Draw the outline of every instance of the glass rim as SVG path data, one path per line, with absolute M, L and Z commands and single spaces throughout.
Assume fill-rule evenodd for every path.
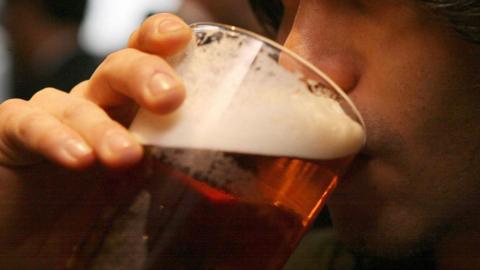
M 337 92 L 347 103 L 351 108 L 353 113 L 354 113 L 363 129 L 364 133 L 364 144 L 365 146 L 367 134 L 366 131 L 366 126 L 363 118 L 361 114 L 353 102 L 348 96 L 343 89 L 336 84 L 331 78 L 320 69 L 293 51 L 286 47 L 280 44 L 275 41 L 256 33 L 243 28 L 232 25 L 225 24 L 221 23 L 211 22 L 198 22 L 190 24 L 190 26 L 192 29 L 199 26 L 210 27 L 222 30 L 237 32 L 261 41 L 264 43 L 269 45 L 280 51 L 286 52 L 292 58 L 308 68 L 318 75 L 333 87 L 333 90 Z

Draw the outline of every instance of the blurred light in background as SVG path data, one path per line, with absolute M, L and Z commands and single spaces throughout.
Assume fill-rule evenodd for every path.
M 9 92 L 8 90 L 10 86 L 9 85 L 9 63 L 10 59 L 9 59 L 7 50 L 6 49 L 6 39 L 4 31 L 0 26 L 0 102 L 1 102 L 9 97 Z
M 5 47 L 6 43 L 6 42 L 4 30 L 0 25 L 0 102 L 1 102 L 7 98 L 8 98 L 8 91 L 9 85 L 8 74 L 9 60 L 7 52 Z M 3 7 L 3 0 L 0 0 L 0 11 Z
M 125 47 L 132 31 L 138 27 L 148 14 L 159 12 L 173 12 L 177 11 L 183 0 L 89 0 L 89 7 L 81 30 L 80 37 L 82 47 L 93 54 L 99 56 L 103 56 L 115 50 Z M 9 90 L 9 82 L 8 78 L 9 62 L 8 52 L 6 49 L 6 40 L 5 33 L 0 25 L 0 102 L 10 97 Z M 3 0 L 0 0 L 0 9 L 3 4 Z
M 146 17 L 149 14 L 157 12 L 174 12 L 178 10 L 182 1 L 180 0 L 124 0 L 120 1 L 116 0 L 90 0 L 89 7 L 81 33 L 81 43 L 84 48 L 96 55 L 104 55 L 117 49 L 125 47 L 129 37 L 132 32 Z

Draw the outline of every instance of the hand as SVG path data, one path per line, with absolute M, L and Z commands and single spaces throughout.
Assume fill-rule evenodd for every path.
M 141 160 L 143 149 L 129 133 L 126 128 L 136 110 L 140 106 L 157 113 L 167 113 L 177 108 L 183 101 L 185 94 L 183 84 L 163 58 L 181 51 L 191 39 L 191 30 L 183 21 L 171 14 L 160 14 L 148 18 L 129 40 L 129 48 L 113 53 L 99 66 L 90 79 L 78 85 L 68 94 L 52 88 L 41 90 L 28 101 L 16 99 L 9 100 L 0 105 L 0 265 L 8 269 L 39 269 L 41 264 L 46 269 L 59 269 L 72 254 L 72 250 L 86 236 L 93 223 L 99 226 L 98 216 L 109 222 L 102 209 L 116 207 L 118 198 L 125 200 L 134 192 L 136 184 L 134 170 L 118 173 L 108 168 L 120 168 L 134 165 Z M 103 166 L 91 166 L 97 162 Z
M 185 47 L 191 37 L 191 30 L 182 20 L 172 14 L 158 14 L 147 19 L 143 24 L 129 39 L 129 48 L 113 53 L 101 64 L 89 80 L 79 84 L 68 94 L 52 88 L 41 90 L 28 101 L 15 99 L 7 100 L 0 107 L 0 165 L 16 166 L 33 164 L 43 157 L 69 168 L 80 169 L 90 166 L 96 159 L 108 167 L 122 167 L 132 165 L 142 158 L 142 148 L 127 131 L 125 127 L 129 122 L 138 105 L 157 113 L 167 113 L 177 108 L 183 101 L 185 94 L 182 82 L 174 73 L 172 69 L 162 58 L 177 53 Z

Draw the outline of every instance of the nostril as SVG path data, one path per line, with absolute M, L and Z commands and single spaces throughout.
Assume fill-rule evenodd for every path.
M 318 58 L 314 57 L 308 57 L 304 59 L 308 61 L 322 72 L 347 94 L 351 92 L 356 86 L 360 78 L 360 72 L 359 65 L 357 65 L 353 58 L 348 58 L 344 56 L 328 56 L 324 55 Z M 310 71 L 301 67 L 295 60 L 287 56 L 281 55 L 279 60 L 281 64 L 291 70 L 301 69 L 307 75 Z M 314 78 L 318 76 L 310 74 Z
M 327 76 L 331 80 L 346 93 L 351 92 L 356 86 L 359 80 L 359 73 L 358 65 L 354 65 L 354 61 L 348 61 L 336 56 L 334 57 L 324 57 L 320 59 L 305 59 Z M 294 71 L 299 71 L 311 78 L 320 79 L 316 74 L 310 74 L 312 71 L 299 62 L 294 58 L 287 54 L 280 54 L 278 60 L 280 64 L 289 70 Z
M 341 88 L 344 92 L 349 93 L 355 88 L 359 80 L 360 75 L 360 71 L 358 67 L 353 59 L 348 59 L 347 57 L 338 55 L 339 56 L 325 56 L 318 59 L 311 60 L 312 64 L 319 68 L 323 72 Z

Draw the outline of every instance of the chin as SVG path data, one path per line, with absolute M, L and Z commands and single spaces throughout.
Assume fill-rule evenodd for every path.
M 350 211 L 346 211 L 334 204 L 330 204 L 329 207 L 335 233 L 338 240 L 343 243 L 354 253 L 364 256 L 375 257 L 393 260 L 398 260 L 403 258 L 414 257 L 431 251 L 442 233 L 436 228 L 421 218 L 415 219 L 405 211 L 403 215 L 401 209 L 393 209 L 390 211 L 377 213 L 365 211 L 352 211 L 356 213 L 354 214 Z
M 428 252 L 431 248 L 440 234 L 437 223 L 430 219 L 420 210 L 406 202 L 407 198 L 401 197 L 393 192 L 396 189 L 389 186 L 387 178 L 394 182 L 391 172 L 378 174 L 378 167 L 373 167 L 370 160 L 362 160 L 356 164 L 345 181 L 340 183 L 327 204 L 330 212 L 334 229 L 338 239 L 354 252 L 367 256 L 377 257 L 395 260 Z

